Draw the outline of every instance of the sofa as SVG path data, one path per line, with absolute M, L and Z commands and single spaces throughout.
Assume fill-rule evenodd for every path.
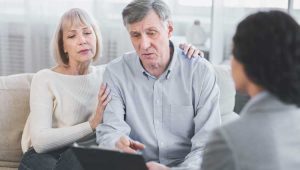
M 23 128 L 28 115 L 30 111 L 29 106 L 30 83 L 34 74 L 32 73 L 23 73 L 25 74 L 20 74 L 5 76 L 0 76 L 0 101 L 1 105 L 0 110 L 0 135 L 1 133 L 0 142 L 0 170 L 10 170 L 17 169 L 20 160 L 22 156 L 21 144 L 20 144 Z M 230 67 L 226 65 L 215 65 L 214 69 L 217 76 L 217 82 L 220 88 L 220 102 L 221 118 L 223 123 L 229 122 L 239 117 L 233 111 L 235 100 L 235 90 L 231 75 Z

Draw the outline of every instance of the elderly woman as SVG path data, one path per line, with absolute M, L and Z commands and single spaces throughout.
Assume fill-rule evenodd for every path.
M 300 166 L 300 104 L 300 28 L 296 21 L 286 13 L 278 11 L 271 11 L 267 12 L 259 12 L 249 16 L 240 23 L 233 38 L 233 47 L 232 72 L 236 87 L 238 90 L 246 92 L 252 97 L 242 111 L 240 119 L 224 126 L 216 130 L 213 134 L 205 152 L 202 166 L 202 170 L 230 170 L 247 169 L 256 170 L 260 169 L 269 170 L 298 170 Z
M 78 9 L 71 9 L 63 15 L 57 28 L 53 41 L 54 54 L 57 62 L 57 66 L 37 72 L 33 78 L 31 86 L 30 103 L 30 114 L 25 126 L 24 132 L 22 138 L 22 148 L 25 153 L 21 161 L 19 169 L 53 169 L 56 165 L 61 156 L 60 155 L 65 152 L 70 144 L 88 135 L 92 134 L 96 127 L 102 120 L 102 114 L 106 105 L 110 101 L 109 90 L 105 85 L 100 85 L 102 81 L 102 75 L 104 71 L 104 67 L 99 67 L 91 66 L 91 63 L 99 57 L 101 47 L 101 39 L 99 30 L 94 19 L 89 16 L 85 11 Z
M 109 88 L 105 85 L 101 85 L 104 66 L 93 66 L 90 64 L 99 57 L 101 50 L 101 34 L 94 19 L 84 11 L 80 9 L 71 9 L 62 16 L 53 39 L 53 48 L 57 63 L 57 66 L 37 72 L 32 80 L 30 98 L 30 114 L 25 126 L 22 138 L 22 147 L 24 154 L 19 169 L 80 169 L 80 166 L 75 160 L 69 148 L 71 144 L 81 139 L 92 135 L 96 127 L 102 120 L 102 115 L 106 105 L 110 101 Z M 195 56 L 200 52 L 189 45 L 185 44 L 182 47 L 189 57 Z

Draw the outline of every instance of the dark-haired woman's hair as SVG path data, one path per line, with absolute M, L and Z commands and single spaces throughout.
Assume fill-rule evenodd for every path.
M 234 58 L 244 66 L 246 74 L 251 81 L 265 89 L 285 103 L 296 104 L 299 108 L 300 104 L 300 29 L 298 24 L 292 17 L 285 13 L 280 11 L 270 11 L 266 12 L 259 12 L 249 16 L 239 23 L 235 34 L 233 38 L 233 49 L 232 51 Z

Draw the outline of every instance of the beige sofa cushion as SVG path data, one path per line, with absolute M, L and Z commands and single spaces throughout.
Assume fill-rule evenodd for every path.
M 236 119 L 240 116 L 233 112 L 234 107 L 235 103 L 235 98 L 236 92 L 234 83 L 231 74 L 231 67 L 228 65 L 214 65 L 214 69 L 216 74 L 217 80 L 218 85 L 220 89 L 220 107 L 221 117 L 222 123 L 227 123 Z
M 18 75 L 4 76 L 0 76 L 0 101 L 1 105 L 0 110 L 0 135 L 1 133 L 0 142 L 0 167 L 17 167 L 21 158 L 22 154 L 21 146 L 20 142 L 21 140 L 21 136 L 24 126 L 26 120 L 29 113 L 29 96 L 30 84 L 33 74 L 16 74 Z

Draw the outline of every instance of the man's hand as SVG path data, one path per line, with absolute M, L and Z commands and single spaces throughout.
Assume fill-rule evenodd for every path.
M 132 140 L 125 137 L 121 137 L 118 141 L 117 140 L 116 147 L 120 150 L 124 152 L 131 153 L 135 153 L 139 150 L 143 150 L 145 147 L 145 145 L 137 141 Z
M 148 169 L 149 170 L 170 170 L 170 168 L 164 165 L 154 162 L 149 162 L 147 163 L 146 164 L 146 165 Z
M 184 43 L 183 44 L 179 44 L 179 48 L 183 50 L 184 54 L 187 55 L 188 58 L 197 57 L 204 57 L 204 53 L 195 47 L 190 44 Z

